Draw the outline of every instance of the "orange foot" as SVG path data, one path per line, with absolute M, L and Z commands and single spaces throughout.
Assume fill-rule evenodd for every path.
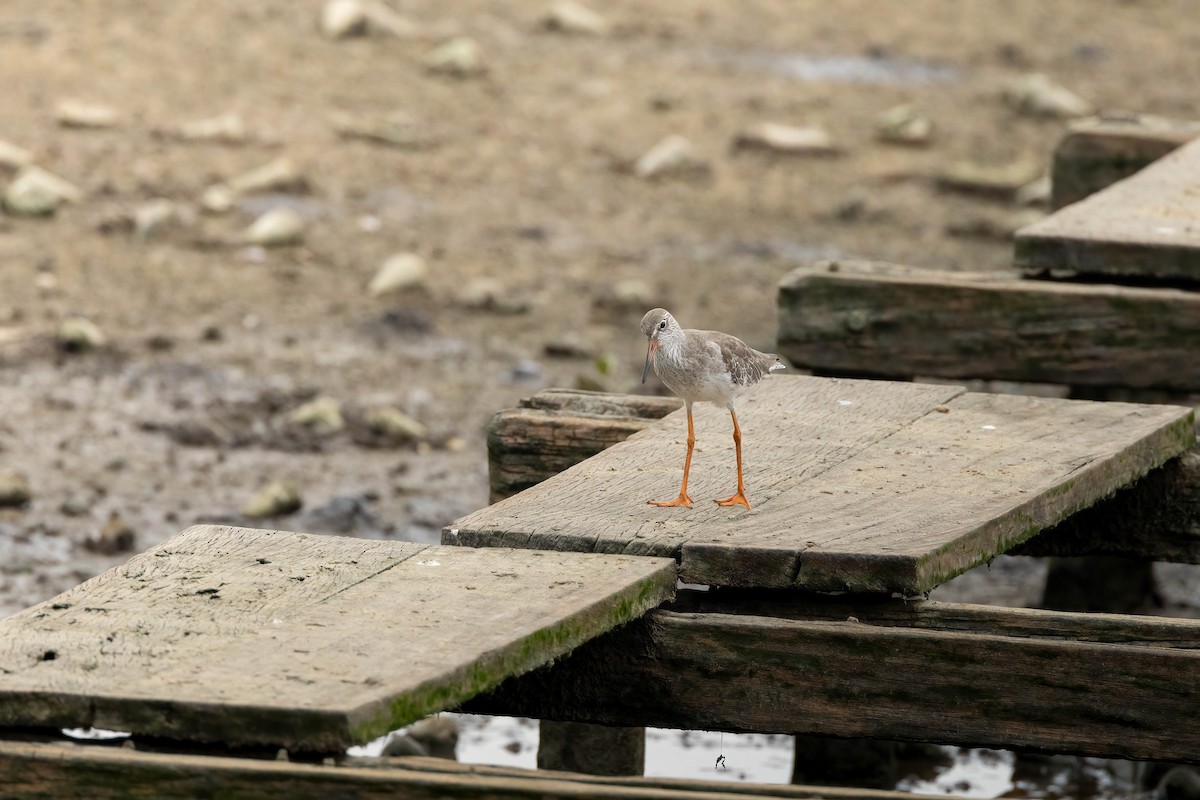
M 742 505 L 749 509 L 750 505 L 743 491 L 741 489 L 732 496 L 723 500 L 714 500 L 718 505 L 724 507 L 736 505 Z
M 647 504 L 654 505 L 660 507 L 665 507 L 684 506 L 690 508 L 692 507 L 692 498 L 682 491 L 678 498 L 671 501 L 647 501 Z

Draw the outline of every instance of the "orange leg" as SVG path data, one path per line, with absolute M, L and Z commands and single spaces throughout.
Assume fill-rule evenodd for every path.
M 737 477 L 738 485 L 737 492 L 727 499 L 714 501 L 721 506 L 729 506 L 740 504 L 749 509 L 750 505 L 746 497 L 743 477 L 741 443 L 741 434 L 736 415 L 731 407 L 730 411 L 733 424 L 733 437 L 735 444 L 737 467 Z
M 646 501 L 650 504 L 661 507 L 684 506 L 691 508 L 693 500 L 687 493 L 687 486 L 690 467 L 695 441 L 692 411 L 692 405 L 689 401 L 686 405 L 688 427 L 687 452 L 683 473 L 683 479 L 679 495 L 676 499 L 669 501 Z

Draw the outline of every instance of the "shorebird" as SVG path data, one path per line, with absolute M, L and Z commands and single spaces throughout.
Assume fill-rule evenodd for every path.
M 745 493 L 742 464 L 741 435 L 734 404 L 736 395 L 771 372 L 785 367 L 778 356 L 757 351 L 731 335 L 715 331 L 684 329 L 666 309 L 656 308 L 646 313 L 641 322 L 641 330 L 648 340 L 648 349 L 642 379 L 644 384 L 652 363 L 657 375 L 670 390 L 684 400 L 688 424 L 687 451 L 679 497 L 670 501 L 647 501 L 653 505 L 664 507 L 683 505 L 690 508 L 693 502 L 686 489 L 695 440 L 692 410 L 694 401 L 705 401 L 723 404 L 731 414 L 737 463 L 737 492 L 729 498 L 714 501 L 721 506 L 742 505 L 749 509 L 750 505 Z

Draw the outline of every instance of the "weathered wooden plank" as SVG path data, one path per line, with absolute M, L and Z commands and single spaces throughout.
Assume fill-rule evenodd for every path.
M 555 474 L 643 429 L 683 405 L 678 399 L 564 390 L 547 390 L 523 401 L 521 408 L 504 410 L 494 416 L 488 428 L 490 500 L 495 502 L 537 484 L 549 474 Z
M 918 270 L 895 265 L 858 262 L 821 262 L 792 272 L 781 282 L 779 296 L 779 351 L 797 365 L 825 372 L 907 378 L 919 375 L 958 379 L 977 378 L 1080 385 L 1158 388 L 1185 392 L 1200 390 L 1200 370 L 1194 355 L 1200 348 L 1200 294 L 1171 289 L 1023 280 L 1011 273 L 952 273 Z
M 1155 117 L 1136 116 L 1125 118 L 1107 118 L 1091 119 L 1076 123 L 1060 141 L 1054 153 L 1052 172 L 1052 204 L 1055 209 L 1074 203 L 1135 173 L 1189 141 L 1200 136 L 1200 123 L 1171 120 Z
M 20 800 L 68 797 L 120 800 L 220 797 L 224 800 L 323 800 L 334 797 L 344 800 L 471 798 L 475 800 L 529 800 L 533 798 L 596 798 L 600 800 L 733 800 L 746 797 L 846 800 L 910 800 L 916 796 L 900 792 L 803 786 L 778 786 L 678 779 L 604 778 L 568 773 L 459 764 L 441 759 L 409 758 L 387 760 L 386 767 L 330 766 L 182 754 L 144 753 L 125 749 L 92 747 L 57 743 L 0 742 L 0 786 L 4 786 L 4 797 Z
M 1200 282 L 1200 205 L 1196 198 L 1196 187 L 1200 182 L 1200 139 L 1175 150 L 1134 175 L 1092 195 L 1018 231 L 1015 236 L 1015 264 L 1024 271 L 1037 274 L 1053 271 L 1067 271 L 1085 275 L 1127 276 Z
M 733 512 L 704 504 L 672 513 L 643 504 L 646 496 L 671 492 L 676 479 L 663 464 L 677 466 L 682 420 L 674 416 L 526 492 L 464 518 L 447 530 L 444 541 L 464 544 L 677 555 L 683 580 L 722 586 L 801 587 L 824 590 L 921 592 L 1007 549 L 1121 487 L 1194 444 L 1191 409 L 975 394 L 960 395 L 958 388 L 782 376 L 755 386 L 741 413 L 753 510 Z M 693 495 L 715 479 L 710 429 L 725 412 L 711 407 L 697 413 L 700 450 L 693 466 Z M 732 458 L 726 445 L 720 461 L 727 476 Z
M 200 525 L 61 596 L 0 622 L 0 726 L 95 726 L 175 739 L 274 744 L 302 750 L 337 751 L 454 704 L 511 675 L 547 662 L 582 642 L 651 608 L 673 593 L 676 572 L 673 561 L 545 553 L 486 551 Z
M 1193 680 L 1200 666 L 1200 621 L 1053 613 L 1046 635 L 1029 635 L 1042 612 L 1022 611 L 1019 620 L 982 631 L 908 627 L 863 616 L 821 620 L 656 610 L 639 622 L 591 642 L 552 667 L 509 681 L 467 705 L 470 710 L 614 724 L 642 723 L 700 729 L 858 736 L 1072 753 L 1094 756 L 1200 762 L 1200 699 Z M 1146 644 L 1138 642 L 1142 630 L 1158 631 Z

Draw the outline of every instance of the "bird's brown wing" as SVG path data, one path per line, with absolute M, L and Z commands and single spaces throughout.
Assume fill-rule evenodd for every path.
M 720 332 L 708 332 L 712 341 L 719 349 L 726 368 L 736 384 L 742 386 L 753 385 L 770 372 L 772 366 L 778 363 L 778 357 L 773 354 L 767 354 L 750 347 L 734 336 Z

